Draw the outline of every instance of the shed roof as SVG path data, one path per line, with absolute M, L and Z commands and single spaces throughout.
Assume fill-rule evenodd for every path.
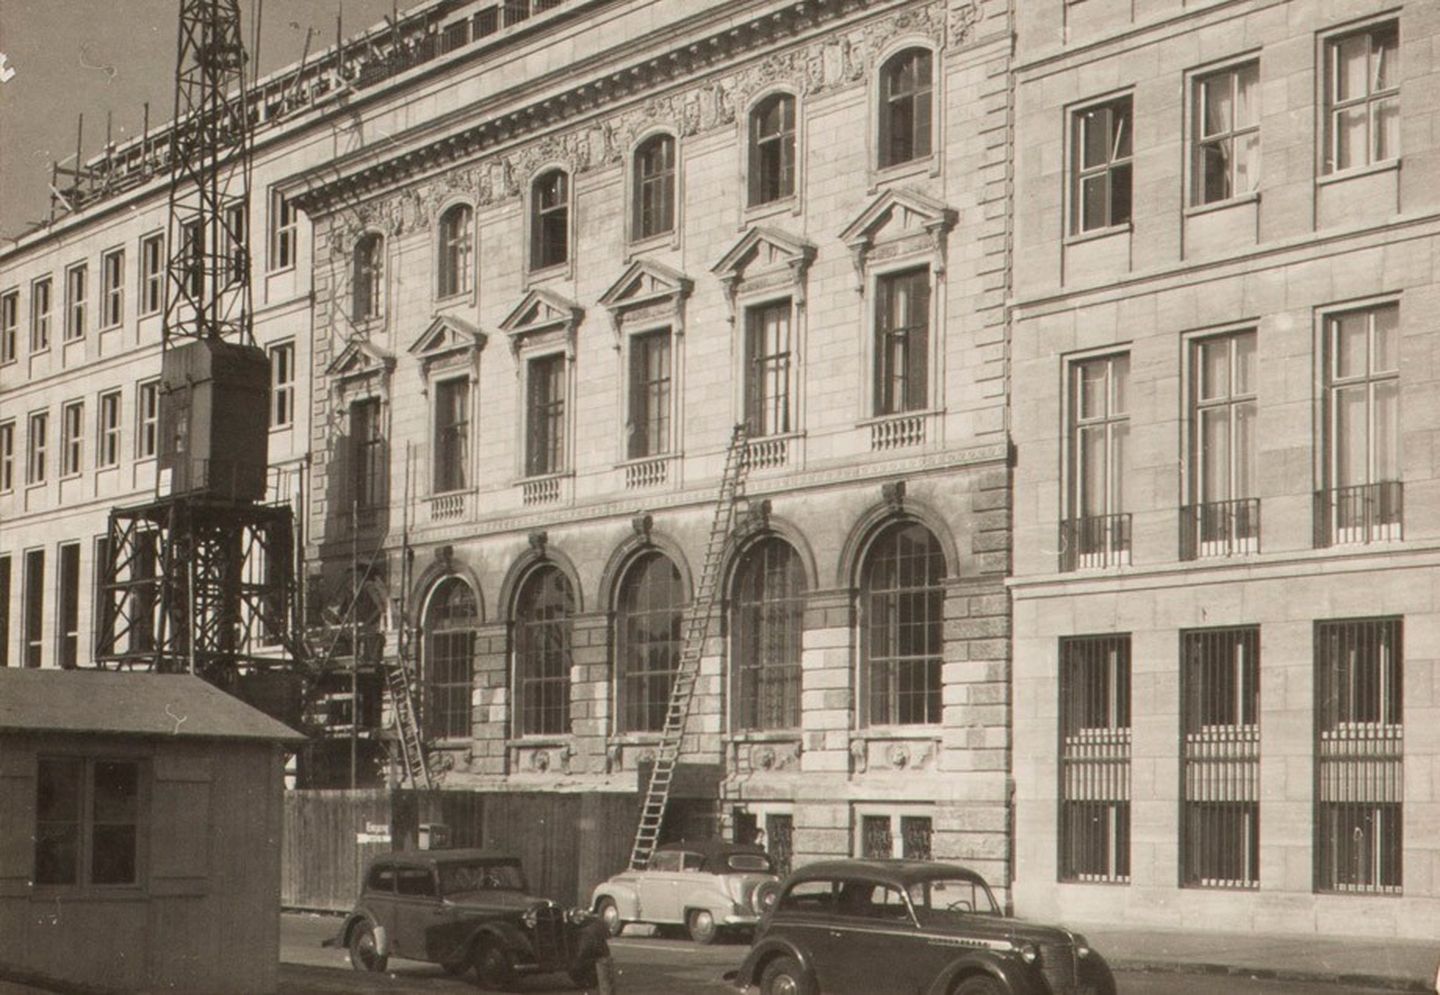
M 305 739 L 300 733 L 194 675 L 0 668 L 0 731 L 91 733 L 117 735 L 301 742 Z

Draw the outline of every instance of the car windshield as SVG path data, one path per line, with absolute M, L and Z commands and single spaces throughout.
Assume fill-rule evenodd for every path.
M 915 883 L 909 886 L 908 893 L 917 918 L 922 926 L 944 925 L 955 920 L 958 916 L 970 914 L 999 915 L 1000 911 L 989 888 L 982 882 L 967 878 L 938 878 Z
M 524 891 L 526 886 L 522 870 L 518 863 L 472 862 L 441 864 L 439 868 L 441 893 L 446 896 L 487 890 Z
M 768 857 L 761 854 L 731 854 L 726 862 L 731 870 L 741 872 L 751 872 L 768 873 L 772 872 L 772 866 Z

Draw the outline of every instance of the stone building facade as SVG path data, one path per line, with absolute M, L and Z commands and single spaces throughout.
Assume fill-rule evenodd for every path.
M 1440 160 L 1434 100 L 1440 10 L 1428 3 L 1044 1 L 1019 5 L 1016 66 L 1016 232 L 1012 322 L 1016 535 L 1013 579 L 1017 907 L 1051 907 L 1067 917 L 1198 928 L 1432 935 L 1440 912 L 1435 824 L 1437 543 L 1440 539 L 1435 256 Z
M 748 476 L 722 566 L 720 619 L 708 638 L 682 759 L 718 772 L 705 809 L 725 832 L 763 831 L 786 859 L 877 852 L 965 859 L 1003 888 L 1009 876 L 1008 596 L 1010 514 L 1005 402 L 1009 16 L 1005 3 L 693 3 L 679 19 L 669 4 L 588 4 L 354 110 L 375 140 L 294 176 L 281 187 L 315 226 L 311 553 L 331 591 L 367 576 L 369 613 L 394 647 L 402 621 L 413 628 L 427 732 L 447 788 L 631 791 L 654 752 L 679 649 L 680 613 L 697 586 L 732 426 L 748 423 Z

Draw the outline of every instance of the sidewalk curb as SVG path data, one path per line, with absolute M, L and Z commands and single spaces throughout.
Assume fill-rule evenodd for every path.
M 1198 962 L 1185 962 L 1135 959 L 1106 959 L 1113 971 L 1139 973 L 1216 975 L 1313 984 L 1342 985 L 1435 995 L 1436 991 L 1428 981 L 1390 976 L 1309 971 L 1294 969 L 1278 969 Z

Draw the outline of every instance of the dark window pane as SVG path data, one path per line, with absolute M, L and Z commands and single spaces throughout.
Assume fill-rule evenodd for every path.
M 41 757 L 37 765 L 35 879 L 37 884 L 79 884 L 78 862 L 84 762 L 81 758 L 67 757 Z

